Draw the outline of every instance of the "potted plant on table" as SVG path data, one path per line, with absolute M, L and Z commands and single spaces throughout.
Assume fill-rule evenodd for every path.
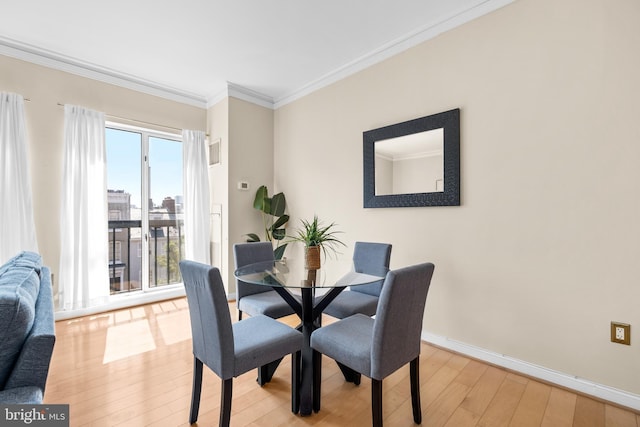
M 278 260 L 282 259 L 287 243 L 282 242 L 286 236 L 285 226 L 289 219 L 289 215 L 285 214 L 286 200 L 284 194 L 281 192 L 269 197 L 267 187 L 263 185 L 257 189 L 254 200 L 253 207 L 261 212 L 262 216 L 266 241 L 276 241 L 276 245 L 274 249 L 274 258 Z M 247 236 L 247 242 L 260 242 L 260 237 L 254 233 L 250 233 L 245 235 Z
M 338 246 L 346 246 L 336 235 L 341 232 L 334 229 L 336 225 L 334 222 L 326 226 L 322 225 L 317 216 L 315 214 L 313 220 L 309 221 L 302 219 L 302 227 L 297 230 L 295 235 L 291 236 L 291 240 L 301 242 L 305 245 L 305 268 L 311 270 L 315 270 L 319 269 L 321 265 L 320 256 L 321 251 L 326 256 L 332 254 L 336 254 Z

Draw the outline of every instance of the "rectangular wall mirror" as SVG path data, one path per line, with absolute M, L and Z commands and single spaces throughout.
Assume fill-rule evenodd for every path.
M 460 141 L 459 108 L 444 112 L 372 130 L 363 133 L 364 167 L 364 208 L 438 206 L 460 206 Z

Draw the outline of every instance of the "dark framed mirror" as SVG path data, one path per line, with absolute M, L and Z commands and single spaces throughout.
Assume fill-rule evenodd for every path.
M 364 208 L 440 206 L 460 206 L 460 109 L 453 109 L 448 111 L 411 120 L 363 132 L 364 200 Z

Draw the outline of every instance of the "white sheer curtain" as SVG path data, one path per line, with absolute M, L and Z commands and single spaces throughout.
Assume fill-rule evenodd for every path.
M 0 237 L 0 265 L 23 250 L 38 252 L 33 213 L 31 185 L 28 163 L 25 119 L 24 114 L 24 101 L 21 95 L 10 93 L 0 92 Z
M 93 111 L 77 106 L 65 105 L 65 123 L 61 218 L 61 249 L 59 275 L 60 291 L 60 307 L 65 310 L 71 310 L 89 307 L 105 303 L 109 293 L 108 258 L 108 218 L 106 176 L 105 119 L 103 113 Z
M 206 156 L 206 146 L 205 135 L 203 131 L 183 130 L 182 134 L 183 144 L 183 191 L 185 239 L 185 258 L 208 264 L 210 263 L 210 202 L 208 172 L 208 164 Z

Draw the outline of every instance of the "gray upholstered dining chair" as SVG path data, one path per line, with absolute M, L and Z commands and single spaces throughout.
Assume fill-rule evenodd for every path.
M 370 316 L 375 315 L 381 290 L 384 282 L 385 281 L 381 280 L 370 284 L 355 286 L 348 290 L 343 291 L 331 302 L 323 312 L 335 318 L 342 319 L 357 313 L 361 313 Z M 389 270 L 392 245 L 383 243 L 356 242 L 353 255 L 353 267 L 356 272 L 369 274 L 384 277 Z
M 283 357 L 288 354 L 292 354 L 292 411 L 297 414 L 299 406 L 299 388 L 300 354 L 303 338 L 300 332 L 267 316 L 259 315 L 232 324 L 227 300 L 219 270 L 214 267 L 192 261 L 183 260 L 179 263 L 186 291 L 191 324 L 194 360 L 194 366 L 192 396 L 189 419 L 190 424 L 197 422 L 202 385 L 203 363 L 221 378 L 222 385 L 219 426 L 229 426 L 230 420 L 233 378 L 261 366 Z
M 372 379 L 372 418 L 374 427 L 382 426 L 382 380 L 406 364 L 410 363 L 410 380 L 414 423 L 420 424 L 422 419 L 420 399 L 419 362 L 422 322 L 427 295 L 434 269 L 433 263 L 424 263 L 391 271 L 387 275 L 383 286 L 375 319 L 361 314 L 356 314 L 314 331 L 311 336 L 311 348 L 333 359 L 352 371 L 357 378 L 354 383 L 359 384 L 361 374 Z
M 247 283 L 236 278 L 236 302 L 239 313 L 239 320 L 241 320 L 243 312 L 247 313 L 251 316 L 262 314 L 272 318 L 279 318 L 296 313 L 293 309 L 277 292 L 268 287 Z M 247 243 L 235 244 L 233 248 L 235 265 L 235 269 L 254 263 L 265 261 L 274 261 L 273 247 L 271 242 L 253 242 Z

